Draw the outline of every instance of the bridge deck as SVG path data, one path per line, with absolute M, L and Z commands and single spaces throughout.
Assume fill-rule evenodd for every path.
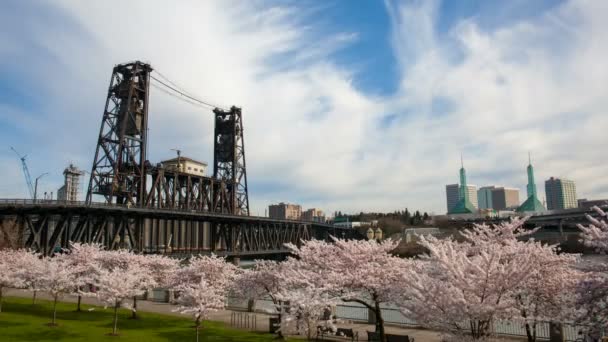
M 31 248 L 50 254 L 59 248 L 67 247 L 70 241 L 103 243 L 107 248 L 127 248 L 143 252 L 173 254 L 177 253 L 184 254 L 214 253 L 220 255 L 253 257 L 267 255 L 286 254 L 285 243 L 300 244 L 303 240 L 316 239 L 327 239 L 331 236 L 346 238 L 363 238 L 355 230 L 335 227 L 324 223 L 273 219 L 265 217 L 243 216 L 222 213 L 112 205 L 94 203 L 89 205 L 80 202 L 13 200 L 0 200 L 0 234 L 0 238 L 5 237 L 0 244 Z

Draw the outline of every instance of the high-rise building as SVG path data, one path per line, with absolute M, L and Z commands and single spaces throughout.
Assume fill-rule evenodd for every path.
M 477 192 L 478 198 L 478 208 L 481 209 L 493 209 L 492 196 L 492 190 L 496 188 L 495 186 L 485 186 L 480 188 Z
M 282 202 L 278 204 L 269 205 L 269 218 L 280 219 L 300 220 L 302 213 L 301 205 L 285 203 Z
M 447 212 L 450 212 L 452 208 L 456 205 L 459 199 L 459 185 L 457 184 L 448 184 L 450 185 L 446 185 L 446 196 L 447 208 Z
M 448 214 L 465 214 L 477 212 L 477 208 L 471 203 L 471 198 L 475 197 L 474 198 L 475 202 L 477 202 L 477 196 L 476 187 L 474 186 L 469 187 L 467 184 L 466 173 L 462 160 L 461 159 L 460 180 L 459 195 L 459 199 L 455 206 L 448 210 Z
M 78 201 L 78 194 L 80 187 L 80 178 L 84 173 L 84 172 L 75 167 L 72 163 L 63 171 L 64 177 L 64 185 L 58 189 L 57 194 L 57 199 L 63 201 Z
M 466 189 L 467 195 L 470 202 L 473 206 L 473 207 L 477 209 L 478 207 L 478 196 L 477 185 L 467 184 Z
M 531 159 L 529 154 L 529 164 L 527 168 L 528 183 L 527 186 L 527 197 L 526 201 L 519 206 L 517 210 L 519 212 L 537 212 L 546 210 L 542 204 L 538 199 L 537 193 L 537 189 L 535 184 L 533 167 L 531 163 Z
M 322 210 L 316 208 L 312 208 L 302 212 L 301 216 L 301 220 L 305 221 L 320 222 L 325 222 L 325 216 Z
M 574 181 L 570 180 L 551 177 L 551 178 L 545 181 L 545 188 L 547 204 L 547 209 L 552 210 L 558 210 L 563 209 L 576 208 L 578 205 L 576 197 L 576 187 Z
M 519 189 L 514 188 L 502 187 L 497 187 L 491 190 L 492 197 L 492 201 L 493 209 L 495 210 L 516 209 L 519 205 Z

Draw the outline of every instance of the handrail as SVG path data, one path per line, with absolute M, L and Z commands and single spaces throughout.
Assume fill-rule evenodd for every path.
M 200 213 L 207 213 L 219 216 L 240 216 L 235 214 L 209 211 L 200 211 L 195 209 L 185 208 L 162 208 L 152 207 L 154 208 L 138 205 L 131 205 L 111 203 L 99 202 L 88 203 L 84 201 L 53 200 L 39 199 L 10 199 L 0 198 L 0 205 L 5 204 L 23 205 L 58 206 L 68 206 L 77 207 L 79 206 L 93 208 L 113 208 L 128 209 L 151 210 L 172 211 L 177 212 Z M 327 225 L 327 228 L 348 230 L 348 228 L 335 227 L 327 224 L 316 222 L 289 220 L 279 220 L 266 217 L 252 216 L 242 216 L 254 219 L 263 219 L 302 224 L 308 224 Z

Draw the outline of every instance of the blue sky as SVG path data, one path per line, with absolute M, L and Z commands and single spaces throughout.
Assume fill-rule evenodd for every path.
M 458 181 L 459 154 L 463 153 L 470 183 L 478 185 L 503 185 L 521 188 L 520 201 L 525 199 L 527 152 L 532 152 L 541 193 L 543 180 L 554 175 L 576 180 L 579 197 L 608 198 L 607 166 L 596 151 L 606 145 L 608 59 L 608 4 L 589 0 L 551 1 L 336 1 L 146 1 L 134 1 L 122 4 L 129 21 L 115 12 L 121 2 L 41 1 L 6 1 L 0 3 L 0 147 L 0 197 L 26 197 L 26 190 L 18 159 L 8 147 L 13 146 L 27 156 L 32 176 L 50 172 L 41 183 L 41 191 L 55 191 L 61 185 L 63 169 L 70 161 L 89 171 L 92 160 L 112 65 L 135 59 L 147 60 L 159 71 L 194 94 L 217 104 L 242 106 L 245 117 L 248 174 L 253 212 L 263 214 L 266 204 L 279 201 L 297 202 L 329 211 L 392 210 L 407 207 L 440 213 L 445 211 L 444 185 Z M 194 158 L 212 162 L 212 115 L 152 90 L 150 114 L 150 158 L 153 162 L 173 156 L 175 146 Z

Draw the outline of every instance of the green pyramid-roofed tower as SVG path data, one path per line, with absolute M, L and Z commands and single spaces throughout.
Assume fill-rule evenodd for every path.
M 527 168 L 528 181 L 527 188 L 527 195 L 528 197 L 521 206 L 518 207 L 517 212 L 537 212 L 546 210 L 542 203 L 538 200 L 536 187 L 534 179 L 534 172 L 533 167 L 531 163 L 531 159 L 529 154 L 529 164 Z
M 459 200 L 454 206 L 447 214 L 465 214 L 477 212 L 475 206 L 471 203 L 469 199 L 467 185 L 466 175 L 461 156 L 460 182 L 459 195 Z

